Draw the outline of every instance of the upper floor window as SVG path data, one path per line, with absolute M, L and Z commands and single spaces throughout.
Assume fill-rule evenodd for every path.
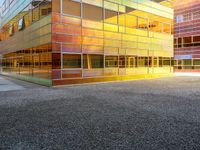
M 14 33 L 14 25 L 12 23 L 9 27 L 9 34 L 11 37 Z
M 176 16 L 176 22 L 179 23 L 183 22 L 183 15 L 180 15 Z
M 18 29 L 19 31 L 24 29 L 25 28 L 24 17 L 22 17 L 18 22 Z
M 63 2 L 63 13 L 66 14 L 78 17 L 82 16 L 81 15 L 81 3 L 78 1 L 80 0 L 76 1 L 78 0 L 65 0 L 61 1 Z
M 185 14 L 183 18 L 184 18 L 184 21 L 188 21 L 192 20 L 192 13 L 189 13 Z
M 2 5 L 2 12 L 3 14 L 6 13 L 9 8 L 10 5 L 15 1 L 17 0 L 5 0 L 3 4 Z

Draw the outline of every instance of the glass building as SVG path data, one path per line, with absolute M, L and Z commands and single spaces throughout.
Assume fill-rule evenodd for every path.
M 174 4 L 175 14 L 175 30 L 174 28 L 175 36 L 174 44 L 175 50 L 175 58 L 174 56 L 175 62 L 175 71 L 178 72 L 200 72 L 200 1 L 198 0 L 183 0 L 185 1 L 176 0 Z
M 169 76 L 173 75 L 173 67 L 171 62 L 173 55 L 173 38 L 172 31 L 174 10 L 162 4 L 168 3 L 160 0 L 60 0 L 6 0 L 2 6 L 1 19 L 1 31 L 0 53 L 2 56 L 2 73 L 8 75 L 21 79 L 50 86 L 66 84 L 71 84 L 120 80 L 127 80 L 143 78 L 149 78 Z

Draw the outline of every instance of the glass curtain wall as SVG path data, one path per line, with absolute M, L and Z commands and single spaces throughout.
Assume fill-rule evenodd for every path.
M 52 76 L 52 49 L 51 39 L 51 16 L 52 8 L 51 1 L 47 0 L 42 1 L 33 1 L 30 3 L 18 14 L 1 28 L 0 33 L 1 37 L 0 48 L 3 55 L 2 60 L 2 69 L 3 73 L 16 76 L 24 79 L 28 79 L 30 81 L 35 81 L 38 83 L 42 81 L 42 80 L 51 82 Z M 33 77 L 39 80 L 30 79 Z M 13 3 L 9 4 L 13 6 Z
M 62 0 L 62 6 L 59 1 L 53 1 L 52 28 L 52 39 L 54 56 L 57 64 L 53 69 L 53 80 L 72 79 L 91 77 L 100 77 L 119 76 L 139 74 L 160 73 L 172 73 L 171 62 L 173 55 L 173 50 L 172 19 L 167 18 L 154 14 L 132 8 L 130 2 L 130 7 L 118 2 L 112 2 L 104 0 L 96 0 L 92 1 L 86 0 L 80 1 Z
M 12 73 L 20 75 L 31 76 L 33 76 L 39 78 L 47 79 L 51 79 L 51 60 L 52 62 L 51 54 L 52 56 L 51 49 L 51 45 L 42 45 L 44 46 L 40 46 L 28 49 L 22 50 L 19 51 L 6 54 L 4 56 L 2 60 L 2 71 L 8 73 Z
M 4 70 L 18 74 L 51 79 L 57 84 L 63 84 L 65 80 L 71 80 L 69 83 L 76 80 L 86 80 L 90 78 L 94 81 L 103 81 L 122 79 L 126 77 L 137 75 L 143 77 L 146 75 L 161 74 L 169 74 L 173 72 L 171 65 L 171 59 L 173 56 L 173 44 L 172 25 L 173 13 L 172 9 L 148 0 L 128 0 L 124 1 L 120 0 L 56 0 L 48 1 L 50 0 L 38 1 L 34 0 L 21 12 L 3 26 L 1 33 L 2 45 L 0 42 L 0 47 L 4 52 Z M 51 68 L 52 73 L 43 74 L 43 68 Z M 24 35 L 23 42 L 19 39 Z
M 200 1 L 192 0 L 187 0 L 185 1 L 180 1 L 182 2 L 175 1 L 174 5 L 175 11 L 175 28 L 174 30 L 175 34 L 174 43 L 175 63 L 175 71 L 178 72 L 200 72 L 200 25 L 199 27 L 200 19 Z

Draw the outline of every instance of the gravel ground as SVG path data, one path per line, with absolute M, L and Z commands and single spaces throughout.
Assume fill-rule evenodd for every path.
M 49 88 L 11 79 L 14 83 L 24 87 L 24 90 L 0 92 L 0 149 L 33 150 L 38 149 L 51 150 L 130 150 L 200 150 L 200 77 L 174 77 L 159 79 L 118 82 L 72 86 Z

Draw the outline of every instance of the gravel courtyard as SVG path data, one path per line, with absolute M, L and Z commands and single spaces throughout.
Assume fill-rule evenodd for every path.
M 33 150 L 43 149 L 46 150 L 144 150 L 200 150 L 200 77 L 173 77 L 160 79 L 104 83 L 50 88 L 12 79 L 7 80 L 21 87 L 17 90 L 12 90 L 0 92 L 0 149 Z

